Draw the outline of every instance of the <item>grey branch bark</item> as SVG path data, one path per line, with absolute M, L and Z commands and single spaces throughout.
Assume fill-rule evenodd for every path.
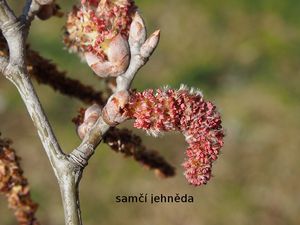
M 49 4 L 53 0 L 27 0 L 21 16 L 17 18 L 5 0 L 0 0 L 0 28 L 8 44 L 9 50 L 9 58 L 0 57 L 0 72 L 11 82 L 15 85 L 26 106 L 49 160 L 58 181 L 61 193 L 64 210 L 66 225 L 82 225 L 80 209 L 78 188 L 82 175 L 84 169 L 88 163 L 88 161 L 101 141 L 103 136 L 110 127 L 101 116 L 85 136 L 81 144 L 68 155 L 62 151 L 35 91 L 26 68 L 25 59 L 25 44 L 28 34 L 31 22 L 38 11 L 43 4 Z M 129 41 L 131 49 L 131 61 L 128 69 L 124 74 L 117 78 L 117 91 L 129 90 L 131 84 L 137 72 L 146 62 L 154 50 L 158 43 L 159 37 L 159 32 L 156 32 L 145 41 L 146 36 L 144 24 L 142 24 L 143 31 L 141 37 L 135 36 L 134 31 L 131 35 Z M 140 17 L 136 17 L 137 21 L 142 23 Z
M 93 155 L 96 148 L 100 143 L 102 140 L 103 135 L 107 132 L 110 127 L 107 123 L 106 124 L 101 116 L 100 116 L 96 123 L 94 125 L 91 129 L 85 136 L 81 144 L 70 153 L 70 158 L 73 162 L 79 164 L 83 169 L 88 163 L 88 161 L 92 155 Z
M 27 36 L 29 25 L 25 26 L 21 19 L 17 19 L 5 1 L 1 0 L 0 3 L 0 27 L 3 34 L 7 41 L 10 54 L 8 59 L 2 57 L 0 60 L 1 71 L 4 76 L 16 86 L 24 102 L 36 128 L 46 153 L 57 178 L 61 192 L 65 215 L 65 223 L 68 225 L 81 225 L 80 209 L 78 197 L 78 187 L 82 172 L 79 166 L 70 161 L 67 155 L 63 153 L 57 141 L 45 114 L 31 82 L 28 74 L 26 70 L 25 59 L 25 43 Z M 31 6 L 28 11 L 29 18 L 34 15 L 34 11 Z M 25 3 L 29 5 L 30 0 Z
M 0 0 L 0 25 L 2 30 L 6 24 L 15 20 L 16 20 L 16 18 L 13 11 L 11 9 L 8 5 L 6 1 L 4 0 Z

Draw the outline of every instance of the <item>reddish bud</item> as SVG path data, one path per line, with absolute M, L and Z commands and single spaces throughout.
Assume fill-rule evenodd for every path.
M 103 118 L 106 123 L 112 126 L 115 126 L 120 123 L 124 122 L 127 118 L 124 114 L 123 111 L 125 106 L 128 102 L 129 97 L 129 93 L 126 91 L 119 91 L 111 96 L 108 101 L 104 108 L 103 107 L 102 116 Z
M 101 113 L 101 109 L 99 105 L 98 104 L 94 104 L 88 108 L 85 112 L 84 116 L 83 123 L 78 126 L 77 131 L 78 134 L 81 139 L 83 139 L 88 131 L 91 129 L 98 119 L 100 117 Z
M 94 54 L 90 52 L 85 53 L 85 57 L 88 64 L 97 75 L 101 77 L 115 77 L 125 72 L 129 64 L 130 58 L 130 52 L 128 43 L 126 39 L 122 37 L 123 36 L 119 34 L 111 40 L 104 52 L 107 56 L 107 60 L 103 60 Z

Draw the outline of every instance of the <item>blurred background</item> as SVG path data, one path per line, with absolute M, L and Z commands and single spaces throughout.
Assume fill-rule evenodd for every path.
M 141 135 L 146 145 L 156 149 L 177 167 L 177 177 L 162 180 L 131 159 L 126 159 L 121 155 L 108 150 L 105 145 L 101 145 L 86 169 L 81 184 L 81 200 L 84 225 L 170 224 L 179 225 L 262 224 L 267 225 L 300 224 L 300 137 L 300 75 L 300 1 L 296 0 L 184 0 L 136 0 L 139 6 L 150 32 L 159 27 L 162 32 L 160 45 L 148 63 L 139 73 L 134 83 L 134 87 L 141 91 L 147 88 L 157 88 L 168 84 L 175 89 L 182 83 L 201 89 L 206 97 L 217 105 L 223 116 L 223 124 L 226 131 L 225 145 L 219 159 L 214 166 L 214 177 L 208 185 L 197 188 L 190 186 L 185 180 L 181 166 L 186 145 L 182 136 L 177 134 L 168 134 L 163 137 L 155 139 L 137 130 L 133 131 Z M 63 213 L 58 186 L 49 163 L 23 104 L 15 88 L 1 76 L 0 81 L 0 129 L 4 137 L 10 137 L 14 142 L 13 146 L 22 158 L 22 165 L 31 185 L 32 196 L 39 204 L 38 217 L 43 225 L 64 225 Z M 81 63 L 77 56 L 69 54 L 63 47 L 62 38 L 64 19 L 53 18 L 45 22 L 35 20 L 32 26 L 29 42 L 33 48 L 57 64 L 60 69 L 69 71 L 69 75 L 100 90 L 103 86 L 86 65 Z M 71 120 L 82 103 L 54 92 L 50 87 L 34 84 L 59 140 L 64 150 L 69 151 L 80 143 Z M 115 195 L 137 195 L 141 193 L 149 193 L 171 195 L 176 193 L 194 195 L 194 203 L 160 204 L 115 204 Z M 0 195 L 0 225 L 16 225 L 13 214 L 7 209 L 6 200 Z M 67 0 L 58 1 L 64 11 L 68 11 L 75 1 Z M 9 1 L 19 9 L 22 4 L 18 1 Z

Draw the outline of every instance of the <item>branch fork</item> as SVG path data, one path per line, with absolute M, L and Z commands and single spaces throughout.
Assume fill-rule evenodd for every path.
M 127 119 L 121 114 L 120 110 L 126 103 L 129 97 L 129 92 L 131 84 L 137 72 L 146 62 L 157 46 L 159 41 L 159 31 L 154 32 L 146 41 L 146 30 L 144 22 L 139 13 L 136 13 L 131 24 L 129 36 L 129 43 L 131 60 L 126 72 L 116 78 L 116 89 L 96 118 L 90 126 L 81 137 L 83 138 L 82 143 L 68 155 L 62 151 L 44 111 L 32 84 L 26 67 L 25 58 L 26 42 L 31 22 L 40 10 L 42 6 L 46 5 L 53 4 L 53 0 L 27 0 L 24 7 L 22 14 L 17 18 L 5 0 L 0 0 L 0 28 L 8 44 L 9 52 L 9 57 L 0 57 L 0 70 L 5 77 L 16 86 L 24 102 L 31 117 L 58 181 L 61 192 L 65 216 L 65 221 L 66 225 L 82 225 L 80 210 L 78 189 L 84 168 L 86 167 L 90 158 L 108 130 Z

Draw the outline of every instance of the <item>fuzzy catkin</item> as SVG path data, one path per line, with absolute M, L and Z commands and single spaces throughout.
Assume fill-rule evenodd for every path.
M 212 175 L 212 164 L 218 157 L 220 150 L 223 145 L 223 141 L 224 133 L 221 124 L 221 118 L 213 103 L 204 100 L 200 92 L 187 89 L 184 85 L 178 90 L 166 89 L 158 89 L 156 92 L 152 90 L 146 90 L 142 92 L 133 92 L 124 110 L 127 117 L 135 119 L 134 126 L 137 128 L 146 130 L 150 134 L 156 136 L 162 132 L 175 131 L 179 131 L 185 136 L 188 147 L 186 151 L 186 161 L 182 164 L 185 169 L 184 174 L 190 184 L 197 186 L 208 183 Z

